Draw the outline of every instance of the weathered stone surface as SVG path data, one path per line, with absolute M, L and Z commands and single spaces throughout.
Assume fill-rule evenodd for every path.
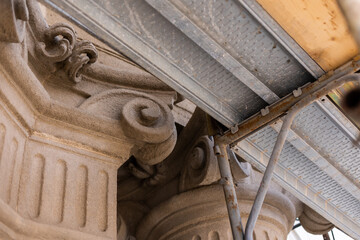
M 178 195 L 161 204 L 150 212 L 142 221 L 137 230 L 137 239 L 151 240 L 154 239 L 177 239 L 181 240 L 190 239 L 232 239 L 230 227 L 226 207 L 224 203 L 223 191 L 221 185 L 215 185 L 198 188 Z M 256 239 L 285 239 L 292 226 L 292 224 L 295 219 L 295 206 L 282 192 L 270 191 L 268 195 L 256 225 L 255 233 Z M 237 192 L 243 224 L 245 224 L 250 211 L 255 194 L 257 189 L 245 185 L 238 188 Z
M 5 228 L 0 228 L 14 239 L 56 239 L 60 238 L 73 239 L 91 239 L 116 238 L 116 213 L 111 209 L 116 209 L 116 195 L 118 159 L 97 153 L 88 148 L 83 148 L 74 142 L 68 141 L 49 135 L 37 132 L 33 133 L 23 125 L 12 111 L 5 104 L 1 99 L 0 104 L 0 178 L 2 183 L 0 198 L 0 221 Z M 4 84 L 4 79 L 0 80 Z
M 322 235 L 328 233 L 334 226 L 333 224 L 324 218 L 319 214 L 313 210 L 309 207 L 305 205 L 302 213 L 299 218 L 301 224 L 306 231 L 313 234 L 317 234 Z
M 217 161 L 213 149 L 214 144 L 212 140 L 207 136 L 201 136 L 195 143 L 192 148 L 187 154 L 185 161 L 184 167 L 181 173 L 179 191 L 185 191 L 189 189 L 195 188 L 199 186 L 208 185 L 215 182 L 220 179 L 220 174 Z
M 42 16 L 36 1 L 5 1 L 0 3 L 0 7 L 12 16 L 1 15 L 0 26 L 5 37 L 0 37 L 0 177 L 2 184 L 0 190 L 0 233 L 12 239 L 117 239 L 117 169 L 133 154 L 148 165 L 160 162 L 169 155 L 176 142 L 176 130 L 170 108 L 176 98 L 176 93 L 140 68 L 131 67 L 129 71 L 112 68 L 108 75 L 105 66 L 95 63 L 99 55 L 93 44 L 85 40 L 78 40 L 75 30 L 66 23 L 47 25 Z M 119 221 L 119 237 L 128 235 L 126 224 Z M 143 77 L 154 83 L 151 89 L 144 88 L 139 80 Z M 103 101 L 91 102 L 100 96 L 105 96 Z M 97 66 L 87 72 L 91 63 Z M 16 24 L 5 24 L 16 19 Z M 109 94 L 115 98 L 107 98 Z M 111 95 L 112 91 L 118 94 Z
M 29 12 L 26 4 L 26 0 L 19 0 L 15 1 L 11 0 L 3 0 L 0 5 L 0 12 L 2 13 L 0 17 L 0 41 L 14 42 L 15 43 L 22 42 L 25 36 L 25 30 L 26 32 L 25 24 L 29 19 Z

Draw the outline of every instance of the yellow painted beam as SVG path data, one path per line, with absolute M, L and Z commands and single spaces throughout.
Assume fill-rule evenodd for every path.
M 354 57 L 358 52 L 356 44 L 353 38 L 350 34 L 343 16 L 335 0 L 256 0 L 306 52 L 326 71 L 334 69 L 345 63 Z

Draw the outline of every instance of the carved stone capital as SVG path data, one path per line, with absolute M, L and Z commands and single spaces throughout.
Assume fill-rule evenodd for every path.
M 176 93 L 156 78 L 133 64 L 120 66 L 131 66 L 125 69 L 99 64 L 93 68 L 87 67 L 98 59 L 97 51 L 92 43 L 77 38 L 74 28 L 64 22 L 48 26 L 41 14 L 36 0 L 5 0 L 0 2 L 0 10 L 4 10 L 0 18 L 0 177 L 2 185 L 0 189 L 0 235 L 7 234 L 13 239 L 116 239 L 117 230 L 116 207 L 117 173 L 120 166 L 133 154 L 145 167 L 159 162 L 168 156 L 175 145 L 176 135 L 174 120 L 169 106 L 176 100 Z M 121 232 L 127 227 L 123 221 L 119 231 L 119 236 L 126 236 Z M 21 42 L 21 44 L 12 44 L 8 42 Z M 2 32 L 6 38 L 1 38 Z M 8 19 L 6 14 L 12 17 Z
M 199 186 L 208 185 L 220 179 L 218 163 L 213 150 L 214 142 L 207 136 L 201 136 L 194 144 L 193 146 L 187 154 L 185 158 L 185 162 L 184 167 L 181 173 L 180 181 L 180 185 L 179 187 L 180 191 L 185 191 Z
M 34 0 L 29 0 L 28 3 L 30 13 L 29 24 L 32 37 L 35 57 L 43 66 L 46 70 L 52 73 L 57 71 L 64 72 L 67 77 L 71 82 L 76 83 L 80 82 L 82 78 L 82 72 L 84 67 L 96 62 L 98 55 L 97 51 L 93 44 L 86 40 L 78 40 L 76 32 L 73 27 L 66 23 L 58 23 L 48 26 L 41 13 L 38 3 Z
M 89 112 L 113 119 L 119 119 L 124 133 L 127 137 L 135 142 L 135 146 L 132 150 L 132 155 L 140 162 L 144 164 L 151 165 L 157 164 L 166 158 L 170 154 L 174 147 L 176 142 L 176 130 L 174 120 L 169 107 L 159 99 L 148 94 L 142 93 L 137 91 L 121 89 L 115 89 L 100 93 L 91 97 L 82 104 L 79 108 Z
M 162 239 L 185 240 L 214 239 L 223 240 L 232 239 L 231 231 L 223 192 L 221 185 L 212 185 L 198 188 L 177 195 L 155 207 L 150 212 L 141 222 L 138 227 L 136 237 L 142 240 L 152 240 Z M 285 239 L 295 220 L 295 205 L 286 195 L 279 191 L 272 189 L 267 195 L 255 228 L 254 239 L 267 239 L 272 240 L 281 239 Z M 237 188 L 237 195 L 243 224 L 245 224 L 249 215 L 256 193 L 257 187 L 247 184 L 243 184 Z
M 310 233 L 318 235 L 322 235 L 328 233 L 334 226 L 334 225 L 319 214 L 306 205 L 304 205 L 302 214 L 300 215 L 299 219 L 301 224 L 306 231 Z

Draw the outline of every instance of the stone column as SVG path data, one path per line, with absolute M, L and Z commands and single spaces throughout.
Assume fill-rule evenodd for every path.
M 111 143 L 111 138 L 82 127 L 39 114 L 51 106 L 56 110 L 56 105 L 51 105 L 45 96 L 41 96 L 41 88 L 37 93 L 41 100 L 37 106 L 41 104 L 48 107 L 35 109 L 33 102 L 37 98 L 24 94 L 16 81 L 26 83 L 36 80 L 19 54 L 21 46 L 0 43 L 1 55 L 0 76 L 0 232 L 9 239 L 116 239 L 116 205 L 117 169 L 126 159 L 120 157 L 121 152 L 116 149 L 120 146 L 115 142 Z M 58 116 L 70 116 L 64 108 Z M 124 144 L 120 144 L 125 150 L 130 148 Z M 32 85 L 32 90 L 36 90 L 37 85 Z M 9 61 L 13 61 L 18 64 L 10 64 Z
M 161 203 L 150 211 L 138 226 L 136 237 L 140 240 L 157 240 L 161 239 L 172 240 L 227 240 L 232 238 L 229 220 L 219 174 L 218 165 L 213 150 L 213 142 L 206 136 L 201 136 L 194 144 L 184 160 L 184 164 L 181 174 L 179 184 L 180 193 Z M 254 234 L 254 240 L 285 240 L 292 227 L 296 217 L 300 215 L 302 208 L 302 204 L 276 184 L 272 183 L 257 221 Z M 235 179 L 237 196 L 239 204 L 243 226 L 245 226 L 263 174 L 252 169 L 248 163 L 240 162 L 236 159 L 232 158 L 230 162 L 232 166 L 232 171 Z
M 0 30 L 0 237 L 7 239 L 117 239 L 117 170 L 132 154 L 144 163 L 152 165 L 163 161 L 171 153 L 176 141 L 176 129 L 168 102 L 173 103 L 176 93 L 141 70 L 129 75 L 129 71 L 124 79 L 121 71 L 100 64 L 91 69 L 90 65 L 94 64 L 99 56 L 97 50 L 91 42 L 78 39 L 75 31 L 70 25 L 63 23 L 48 26 L 42 16 L 35 0 L 2 0 L 0 4 Z M 147 84 L 152 84 L 152 90 L 157 93 L 152 95 L 150 91 L 141 88 L 142 76 L 147 77 Z M 129 81 L 129 76 L 141 79 Z
M 118 163 L 116 159 L 84 149 L 74 143 L 64 141 L 40 134 L 34 134 L 30 136 L 16 119 L 11 112 L 6 111 L 4 103 L 0 101 L 0 180 L 1 184 L 0 201 L 0 215 L 1 229 L 14 239 L 58 239 L 62 238 L 69 239 L 116 239 L 116 191 Z
M 198 240 L 216 240 L 220 239 L 225 240 L 232 239 L 231 231 L 221 185 L 204 186 L 190 191 L 185 192 L 173 197 L 152 210 L 143 220 L 138 228 L 137 239 L 146 240 L 165 239 L 170 240 L 183 240 L 187 239 Z M 296 208 L 294 202 L 285 194 L 280 191 L 270 190 L 265 201 L 255 228 L 254 239 L 259 240 L 265 239 L 274 240 L 285 240 L 291 228 L 296 216 Z M 237 194 L 243 225 L 245 225 L 251 209 L 255 194 L 257 190 L 254 185 L 240 184 L 237 188 Z

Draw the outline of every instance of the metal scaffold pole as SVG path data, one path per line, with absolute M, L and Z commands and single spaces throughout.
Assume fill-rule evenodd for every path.
M 359 81 L 360 79 L 359 75 L 354 74 L 342 77 L 329 83 L 322 88 L 306 96 L 289 109 L 286 115 L 266 169 L 249 216 L 246 226 L 245 232 L 243 231 L 238 203 L 236 193 L 226 149 L 226 144 L 220 141 L 216 141 L 214 150 L 218 160 L 223 186 L 233 236 L 234 240 L 242 239 L 249 240 L 253 240 L 253 231 L 261 209 L 273 175 L 274 171 L 293 121 L 299 111 L 313 102 L 322 97 L 332 90 L 340 87 L 347 82 Z
M 223 187 L 227 208 L 230 222 L 233 236 L 233 240 L 243 240 L 243 230 L 241 222 L 240 212 L 238 204 L 237 197 L 232 175 L 228 157 L 227 153 L 226 144 L 216 144 L 214 148 L 217 158 L 219 166 L 221 176 L 221 180 Z

